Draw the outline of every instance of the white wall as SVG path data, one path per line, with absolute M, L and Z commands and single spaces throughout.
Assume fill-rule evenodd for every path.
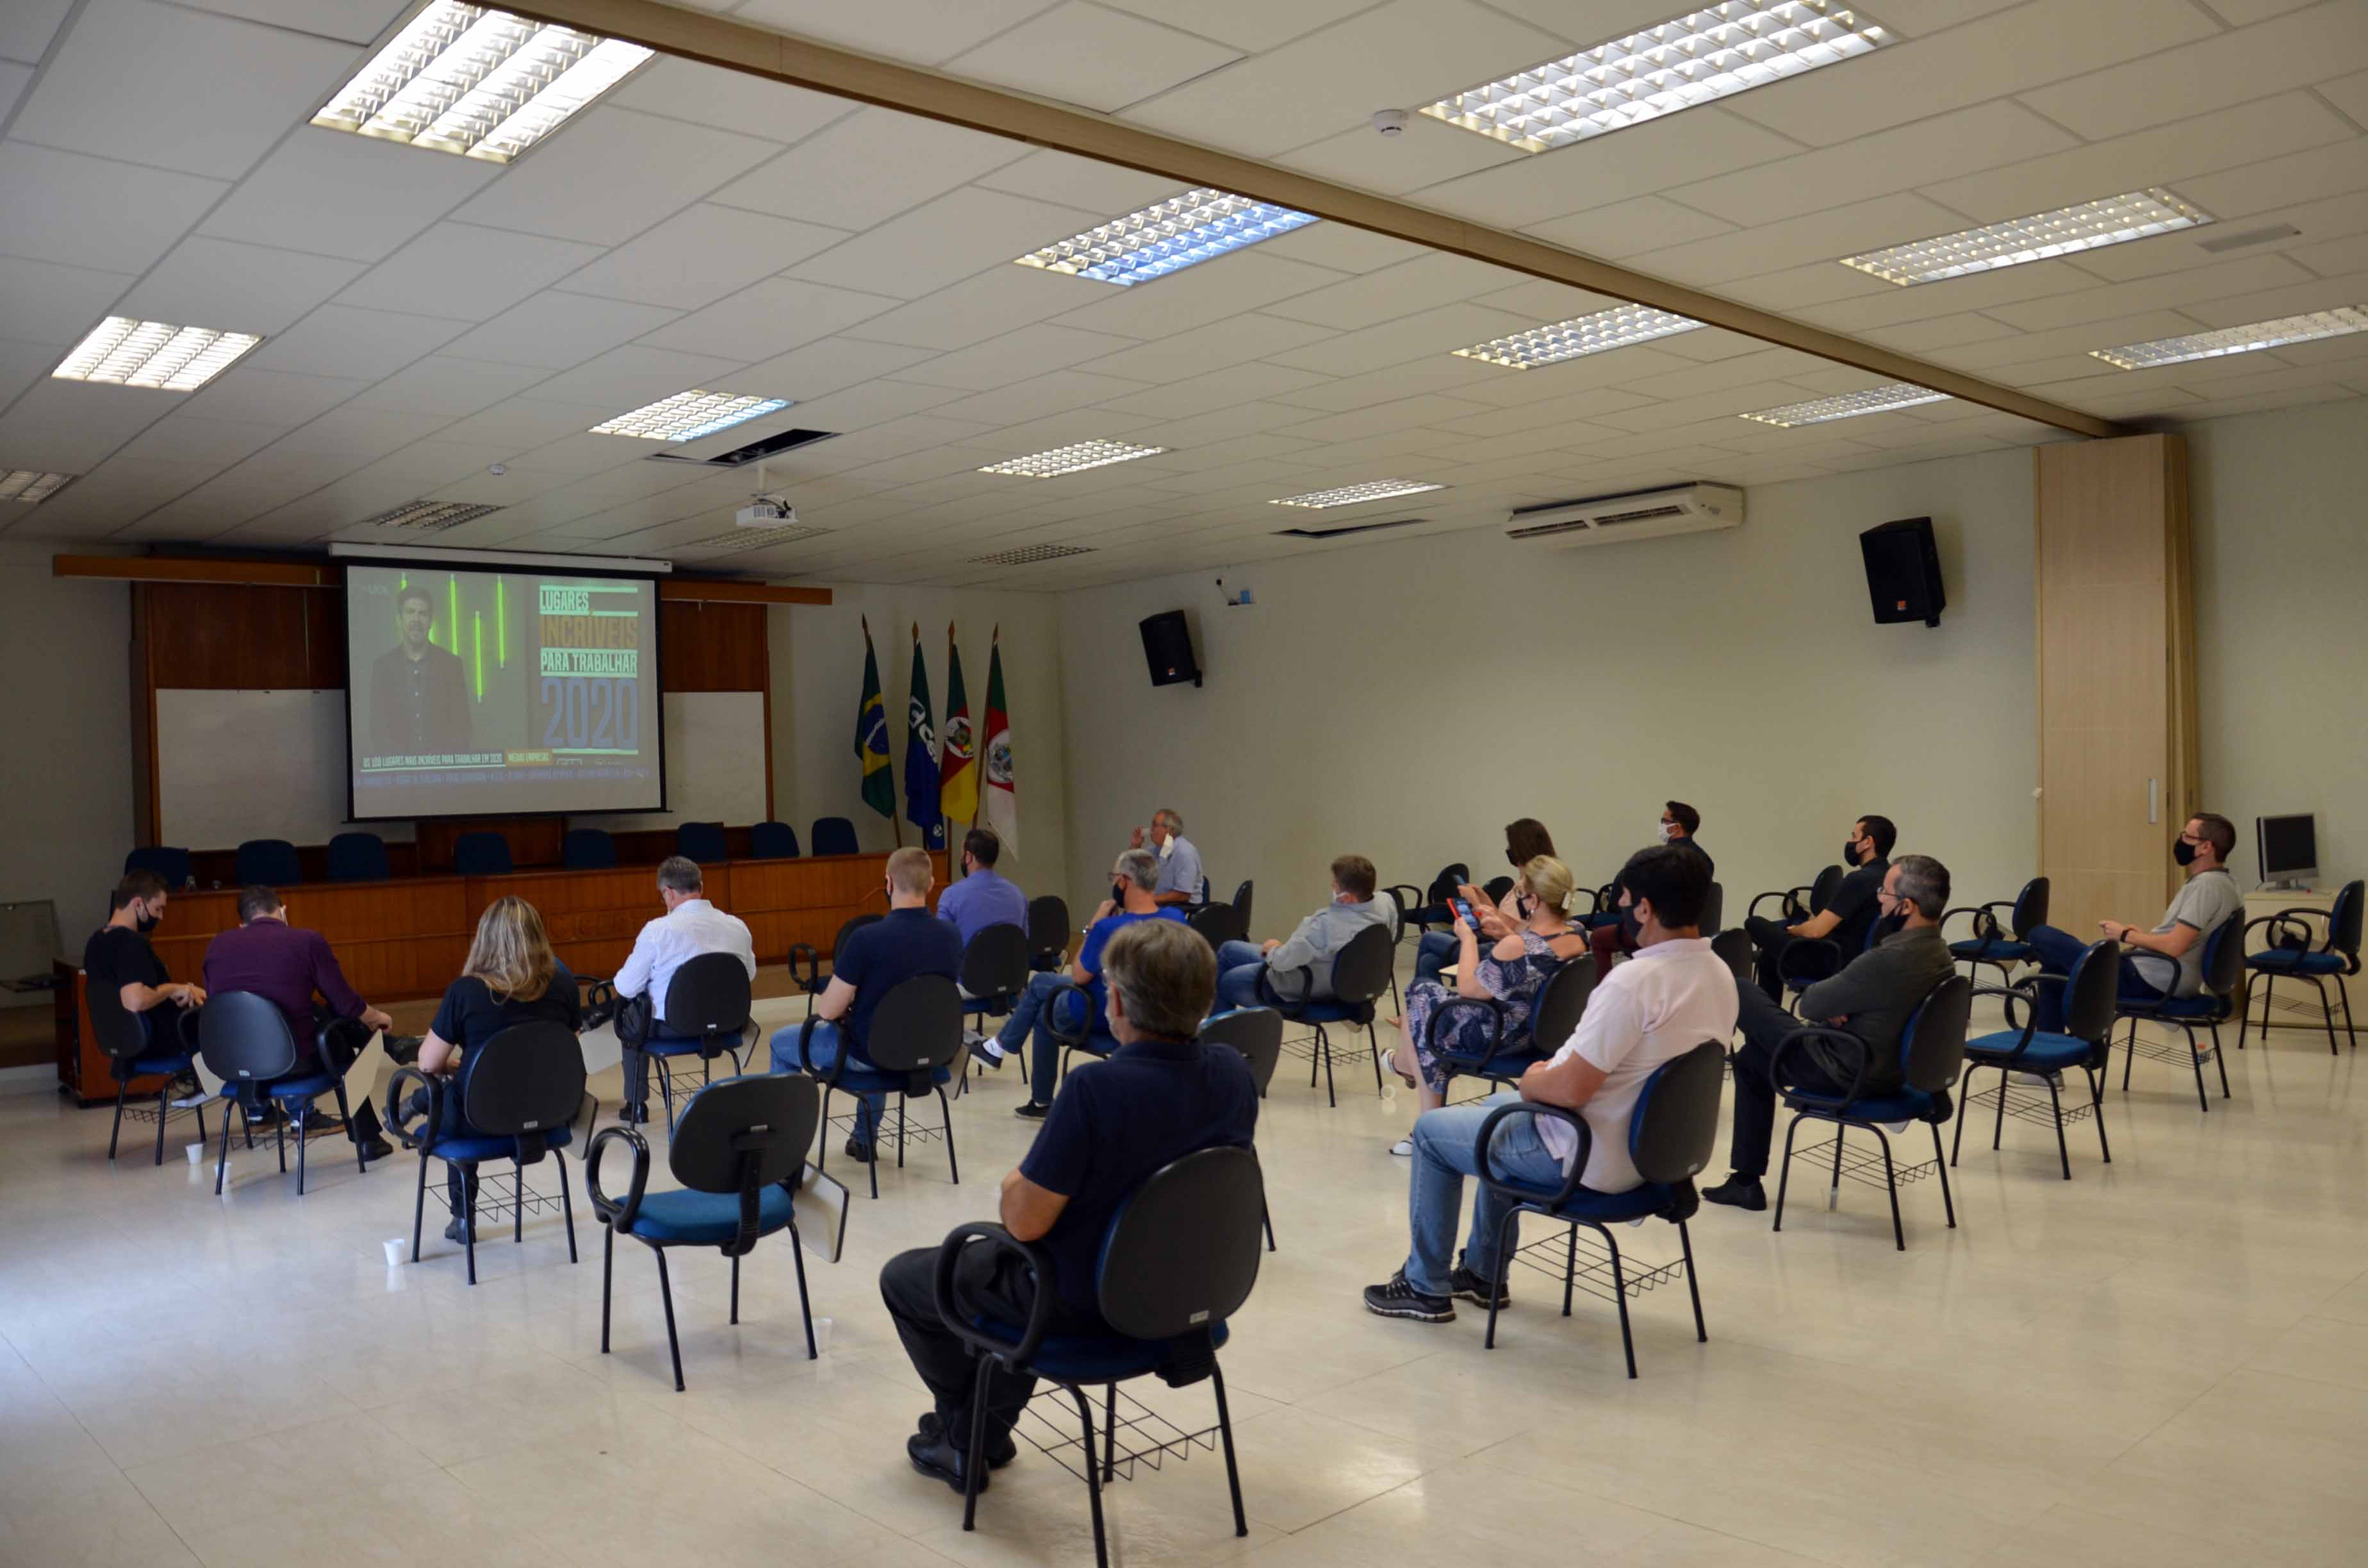
M 1207 573 L 1084 592 L 1064 599 L 1064 659 L 1072 746 L 1070 862 L 1098 869 L 1156 805 L 1179 809 L 1222 895 L 1245 875 L 1258 881 L 1258 926 L 1268 935 L 1323 899 L 1331 855 L 1367 853 L 1388 881 L 1425 882 L 1445 862 L 1463 858 L 1484 878 L 1502 870 L 1501 824 L 1518 815 L 1540 816 L 1585 884 L 1602 881 L 1653 835 L 1664 799 L 1695 804 L 1735 920 L 1753 892 L 1804 881 L 1836 858 L 1854 814 L 1882 812 L 1900 824 L 1902 849 L 1936 854 L 1953 869 L 1961 899 L 2009 897 L 2035 864 L 2032 460 L 2021 449 L 1751 489 L 1742 529 L 1585 550 L 1519 547 L 1485 529 L 1226 569 L 1226 585 L 1254 588 L 1254 607 L 1223 608 Z M 1932 515 L 1950 601 L 1941 628 L 1873 625 L 1855 535 L 1881 521 Z M 1206 688 L 1148 687 L 1135 621 L 1179 606 L 1195 610 Z

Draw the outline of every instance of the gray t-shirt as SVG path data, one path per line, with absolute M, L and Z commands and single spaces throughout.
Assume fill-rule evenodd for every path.
M 2186 925 L 2200 934 L 2182 955 L 2175 960 L 2165 955 L 2141 952 L 2133 955 L 2131 962 L 2146 980 L 2174 997 L 2193 997 L 2202 992 L 2202 969 L 2205 938 L 2243 904 L 2243 896 L 2231 874 L 2215 869 L 2191 877 L 2172 901 L 2162 922 L 2153 928 L 2156 935 L 2167 935 L 2178 925 Z

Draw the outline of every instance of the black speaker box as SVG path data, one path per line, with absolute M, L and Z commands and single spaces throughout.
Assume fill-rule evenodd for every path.
M 1946 602 L 1930 517 L 1916 517 L 1886 523 L 1861 533 L 1860 539 L 1874 620 L 1879 623 L 1920 621 L 1936 628 Z
M 1172 610 L 1146 618 L 1139 623 L 1151 681 L 1155 687 L 1189 682 L 1198 687 L 1201 682 L 1201 673 L 1197 665 L 1186 616 L 1182 610 Z

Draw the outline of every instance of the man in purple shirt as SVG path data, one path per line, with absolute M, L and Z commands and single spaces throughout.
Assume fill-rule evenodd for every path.
M 999 924 L 1011 924 L 1025 929 L 1028 923 L 1027 899 L 1020 889 L 995 870 L 1001 849 L 1000 839 L 991 829 L 973 828 L 963 841 L 962 863 L 965 875 L 941 893 L 937 909 L 938 917 L 953 923 L 964 947 L 985 927 Z
M 327 941 L 318 932 L 290 926 L 281 897 L 270 887 L 251 885 L 240 890 L 241 926 L 218 934 L 210 944 L 202 964 L 208 992 L 250 991 L 272 1002 L 285 1016 L 296 1045 L 299 1072 L 322 1068 L 343 1074 L 376 1030 L 392 1029 L 393 1018 L 383 1011 L 369 1006 L 349 985 Z M 384 1140 L 374 1110 L 366 1098 L 352 1108 L 346 1131 L 368 1160 L 389 1157 L 393 1152 Z M 316 992 L 327 1006 L 315 1006 Z

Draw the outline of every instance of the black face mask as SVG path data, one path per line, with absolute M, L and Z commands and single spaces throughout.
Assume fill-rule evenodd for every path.
M 2174 843 L 2173 851 L 2175 861 L 2183 867 L 2192 862 L 2198 853 L 2197 846 L 2182 839 Z
M 136 922 L 137 928 L 141 934 L 145 935 L 154 931 L 160 924 L 162 917 L 153 915 L 137 917 Z
M 1631 903 L 1621 907 L 1619 911 L 1620 927 L 1626 945 L 1630 947 L 1641 945 L 1641 923 L 1634 905 Z
M 1861 864 L 1856 841 L 1847 841 L 1841 853 L 1842 862 L 1847 866 L 1855 867 Z

